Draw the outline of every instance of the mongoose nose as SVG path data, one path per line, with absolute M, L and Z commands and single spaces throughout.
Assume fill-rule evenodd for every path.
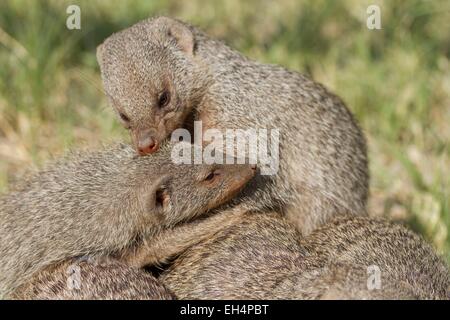
M 150 137 L 147 138 L 143 140 L 145 141 L 140 141 L 138 147 L 138 151 L 140 155 L 145 155 L 153 153 L 157 151 L 159 147 L 159 146 L 158 142 L 154 139 Z
M 255 171 L 256 171 L 257 167 L 257 165 L 255 164 L 250 164 L 250 168 Z

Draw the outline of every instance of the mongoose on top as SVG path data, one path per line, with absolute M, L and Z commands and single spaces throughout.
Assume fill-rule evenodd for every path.
M 44 169 L 21 182 L 16 189 L 0 198 L 0 293 L 0 297 L 6 297 L 19 285 L 23 283 L 37 271 L 45 267 L 69 258 L 86 255 L 90 256 L 114 254 L 140 241 L 144 236 L 150 239 L 161 230 L 193 218 L 229 200 L 254 176 L 255 167 L 250 165 L 181 165 L 173 163 L 171 158 L 172 144 L 167 144 L 158 154 L 139 158 L 131 147 L 120 145 L 89 153 L 78 153 L 49 165 Z
M 258 175 L 235 202 L 246 208 L 263 210 L 276 208 L 284 211 L 289 218 L 304 234 L 309 232 L 333 216 L 341 214 L 365 214 L 368 189 L 368 174 L 365 139 L 352 115 L 341 100 L 322 86 L 302 75 L 279 66 L 263 64 L 250 60 L 221 42 L 211 38 L 198 29 L 183 22 L 165 17 L 158 17 L 145 20 L 110 36 L 96 49 L 106 94 L 124 126 L 130 131 L 134 145 L 140 154 L 154 153 L 162 141 L 168 138 L 176 128 L 192 126 L 192 119 L 202 120 L 203 129 L 216 128 L 223 132 L 227 129 L 258 129 L 263 128 L 280 130 L 280 163 L 278 174 L 270 176 Z

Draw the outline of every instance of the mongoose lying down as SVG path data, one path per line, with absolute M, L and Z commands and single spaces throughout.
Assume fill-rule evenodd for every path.
M 10 297 L 14 299 L 102 299 L 168 299 L 165 293 L 167 289 L 160 281 L 139 266 L 158 265 L 167 261 L 194 244 L 200 242 L 225 227 L 240 222 L 242 216 L 233 209 L 214 215 L 213 211 L 209 217 L 199 218 L 191 223 L 185 223 L 173 228 L 173 232 L 167 232 L 163 230 L 158 234 L 149 238 L 144 238 L 140 244 L 128 248 L 116 256 L 98 257 L 87 256 L 76 259 L 70 259 L 50 265 L 36 272 L 14 291 Z M 79 287 L 69 286 L 68 282 L 71 278 L 74 267 L 80 267 Z
M 101 71 L 105 92 L 124 126 L 129 130 L 136 149 L 141 154 L 155 153 L 160 145 L 176 128 L 192 128 L 193 120 L 201 120 L 203 131 L 213 128 L 225 133 L 226 129 L 257 130 L 262 129 L 279 130 L 279 168 L 271 175 L 258 175 L 234 202 L 250 210 L 282 210 L 299 229 L 306 234 L 332 217 L 341 214 L 365 215 L 368 190 L 368 172 L 365 139 L 353 116 L 339 98 L 305 76 L 276 65 L 268 65 L 253 61 L 194 27 L 183 22 L 165 17 L 158 17 L 145 20 L 110 36 L 97 48 L 97 56 Z M 258 158 L 258 166 L 263 167 L 268 164 Z M 275 144 L 275 151 L 271 149 L 268 153 L 271 157 L 278 152 Z
M 227 201 L 236 194 L 255 175 L 255 167 L 251 165 L 181 165 L 173 163 L 171 157 L 172 144 L 167 144 L 156 154 L 145 157 L 138 157 L 132 148 L 124 145 L 113 146 L 97 152 L 76 154 L 51 164 L 36 174 L 23 181 L 10 193 L 0 197 L 0 293 L 0 297 L 7 297 L 19 285 L 25 282 L 37 271 L 52 264 L 74 257 L 116 254 L 143 239 L 147 241 L 162 230 L 191 219 Z
M 95 261 L 70 259 L 61 263 L 49 266 L 38 272 L 27 282 L 17 288 L 12 295 L 12 299 L 57 300 L 96 300 L 100 299 L 107 300 L 159 300 L 174 299 L 175 297 L 162 283 L 149 273 L 143 270 L 130 267 L 115 260 L 105 261 Z
M 434 254 L 433 250 L 416 235 L 401 226 L 384 221 L 365 218 L 340 218 L 331 222 L 304 238 L 277 213 L 261 215 L 230 211 L 164 231 L 124 259 L 127 265 L 118 263 L 109 270 L 107 265 L 102 268 L 85 268 L 81 291 L 67 288 L 67 271 L 58 267 L 40 272 L 27 284 L 19 288 L 18 298 L 45 299 L 82 299 L 87 297 L 91 299 L 140 299 L 169 298 L 164 295 L 167 286 L 180 299 L 449 299 L 449 272 L 444 262 Z M 180 254 L 168 270 L 163 273 L 159 279 L 165 286 L 154 284 L 154 278 L 141 269 L 128 266 L 143 267 L 149 264 L 164 263 Z
M 418 236 L 404 227 L 382 220 L 371 219 L 366 217 L 342 217 L 334 219 L 306 237 L 301 237 L 297 231 L 278 214 L 226 213 L 224 221 L 233 220 L 229 223 L 202 225 L 197 222 L 189 233 L 173 230 L 160 234 L 159 240 L 151 243 L 128 261 L 133 265 L 139 266 L 164 260 L 160 257 L 155 260 L 155 252 L 167 252 L 175 257 L 174 246 L 182 253 L 159 278 L 179 299 L 450 299 L 450 275 L 446 263 L 435 254 L 432 248 Z M 188 226 L 183 224 L 180 230 L 187 230 Z M 186 233 L 193 236 L 189 241 Z M 214 219 L 221 219 L 219 213 Z

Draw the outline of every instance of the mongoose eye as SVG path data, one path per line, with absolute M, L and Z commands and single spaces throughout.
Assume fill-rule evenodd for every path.
M 119 116 L 121 119 L 123 121 L 127 123 L 130 121 L 129 117 L 123 113 L 121 112 L 119 112 Z
M 170 99 L 170 93 L 167 91 L 165 91 L 159 96 L 158 103 L 159 108 L 163 108 L 164 107 L 169 103 Z
M 206 176 L 207 177 L 203 180 L 209 182 L 210 182 L 214 180 L 215 178 L 221 174 L 219 170 L 215 170 L 211 172 Z

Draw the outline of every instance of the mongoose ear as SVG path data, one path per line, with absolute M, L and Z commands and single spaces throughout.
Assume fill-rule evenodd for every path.
M 160 186 L 160 187 L 156 189 L 155 196 L 155 205 L 157 208 L 159 207 L 163 209 L 167 208 L 168 204 L 169 206 L 170 198 L 170 193 L 168 188 L 164 186 Z
M 96 57 L 99 65 L 102 66 L 103 62 L 102 58 L 103 54 L 103 44 L 101 44 L 97 46 L 96 53 Z
M 149 200 L 152 201 L 152 205 L 154 208 L 165 209 L 169 206 L 171 195 L 171 191 L 169 187 L 170 176 L 162 176 L 152 183 L 152 195 L 148 195 L 150 196 Z
M 190 55 L 194 54 L 195 39 L 193 34 L 191 30 L 187 26 L 180 22 L 176 20 L 164 17 L 161 17 L 161 22 L 167 24 L 167 32 L 169 37 L 173 37 L 176 41 L 179 47 L 185 52 Z

